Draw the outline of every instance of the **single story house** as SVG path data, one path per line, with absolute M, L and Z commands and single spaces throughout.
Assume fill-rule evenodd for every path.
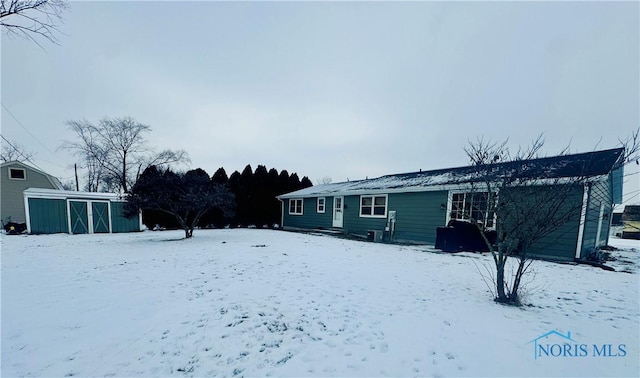
M 124 218 L 123 211 L 125 200 L 118 194 L 110 193 L 82 192 L 34 188 L 30 188 L 23 191 L 23 205 L 25 209 L 28 234 L 68 233 L 72 234 L 133 232 L 142 230 L 142 221 L 141 214 L 134 218 Z
M 627 239 L 640 239 L 640 205 L 629 205 L 625 207 L 622 216 L 623 229 L 622 230 L 621 237 Z
M 278 196 L 282 206 L 282 225 L 285 230 L 305 230 L 324 229 L 381 240 L 435 244 L 437 228 L 445 226 L 453 219 L 464 219 L 462 209 L 475 208 L 474 197 L 471 193 L 477 168 L 468 166 L 455 168 L 390 175 L 372 179 L 318 185 Z M 622 202 L 622 163 L 624 148 L 494 164 L 496 177 L 516 169 L 523 177 L 552 179 L 581 176 L 590 178 L 566 201 L 571 201 L 582 210 L 563 225 L 553 242 L 535 244 L 530 250 L 531 254 L 544 258 L 563 260 L 584 259 L 598 247 L 605 246 L 608 240 L 613 206 Z M 486 219 L 486 225 L 491 226 L 491 219 Z
M 23 198 L 23 191 L 29 188 L 37 188 L 61 190 L 63 189 L 62 185 L 58 179 L 40 170 L 18 161 L 10 161 L 2 164 L 0 170 L 0 219 L 5 223 L 11 222 L 22 223 L 26 223 L 26 216 Z

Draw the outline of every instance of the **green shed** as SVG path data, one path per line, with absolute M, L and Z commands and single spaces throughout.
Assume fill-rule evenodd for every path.
M 127 218 L 123 216 L 124 201 L 120 195 L 112 193 L 81 192 L 34 188 L 30 188 L 23 191 L 27 228 L 28 233 L 35 234 L 67 233 L 74 234 L 109 233 L 133 232 L 142 230 L 141 215 L 134 218 Z

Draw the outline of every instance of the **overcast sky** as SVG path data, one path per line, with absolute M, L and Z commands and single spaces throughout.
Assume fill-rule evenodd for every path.
M 65 181 L 73 179 L 73 158 L 68 151 L 57 150 L 64 140 L 74 140 L 65 121 L 84 119 L 94 122 L 105 116 L 129 116 L 152 127 L 151 144 L 157 148 L 185 149 L 191 156 L 191 168 L 201 167 L 211 174 L 223 166 L 229 174 L 249 164 L 285 169 L 316 181 L 328 175 L 335 182 L 389 174 L 466 165 L 463 146 L 480 136 L 500 140 L 508 137 L 513 146 L 524 145 L 543 131 L 546 136 L 546 154 L 555 154 L 569 143 L 572 153 L 611 148 L 640 125 L 639 2 L 469 2 L 459 3 L 427 2 L 238 2 L 72 2 L 59 36 L 61 47 L 41 40 L 44 50 L 28 40 L 2 36 L 2 135 L 37 153 L 33 160 L 41 168 Z M 637 174 L 629 178 L 636 190 L 640 178 Z

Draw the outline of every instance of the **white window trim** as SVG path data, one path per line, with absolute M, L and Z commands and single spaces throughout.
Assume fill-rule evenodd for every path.
M 460 189 L 455 190 L 450 190 L 448 194 L 447 202 L 446 219 L 446 225 L 452 220 L 457 220 L 461 219 L 452 217 L 453 207 L 453 194 L 464 194 L 465 198 L 464 200 L 466 203 L 466 198 L 467 194 L 480 193 L 486 193 L 486 192 L 470 190 Z M 492 219 L 492 226 L 488 228 L 495 228 L 497 223 L 497 213 L 494 211 Z M 489 219 L 485 213 L 485 217 L 488 219 L 483 220 L 482 219 L 483 223 Z M 496 191 L 497 196 L 498 191 Z M 464 204 L 463 207 L 464 210 Z
M 25 181 L 26 179 L 26 169 L 22 168 L 15 168 L 9 167 L 8 175 L 10 180 L 14 180 Z M 23 178 L 14 178 L 11 173 L 13 170 L 18 171 L 22 171 L 23 173 Z
M 318 197 L 317 200 L 317 208 L 316 206 L 317 213 L 325 213 L 326 211 L 326 198 L 324 197 Z M 322 199 L 322 209 L 320 209 L 320 203 Z
M 360 196 L 359 207 L 359 217 L 364 218 L 387 218 L 388 208 L 388 197 L 387 193 L 382 195 L 362 195 Z M 370 215 L 362 214 L 362 203 L 363 198 L 368 198 L 366 197 L 371 197 L 372 199 L 372 213 L 374 213 L 375 203 L 375 198 L 378 197 L 384 197 L 385 199 L 385 209 L 384 214 L 380 215 L 372 214 Z
M 292 215 L 303 215 L 304 211 L 304 200 L 301 198 L 296 198 L 292 199 L 289 199 L 289 214 Z M 294 205 L 294 212 L 290 211 L 292 210 L 291 204 L 296 202 L 300 201 L 300 212 L 295 212 L 295 210 L 297 207 L 298 206 Z

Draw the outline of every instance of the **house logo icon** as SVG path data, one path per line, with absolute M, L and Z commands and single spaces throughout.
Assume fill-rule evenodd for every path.
M 550 355 L 555 356 L 566 355 L 567 351 L 571 351 L 573 349 L 579 350 L 581 348 L 571 336 L 571 332 L 567 331 L 566 335 L 554 330 L 552 330 L 528 342 L 534 344 L 534 359 L 536 359 L 540 356 L 548 356 Z M 549 343 L 551 337 L 553 339 L 554 343 Z
M 579 343 L 572 338 L 571 331 L 564 334 L 555 330 L 551 330 L 528 342 L 528 344 L 534 344 L 534 359 L 543 358 L 571 358 L 594 357 L 603 357 L 607 358 L 614 357 L 626 357 L 628 353 L 627 350 L 627 344 L 621 343 Z

